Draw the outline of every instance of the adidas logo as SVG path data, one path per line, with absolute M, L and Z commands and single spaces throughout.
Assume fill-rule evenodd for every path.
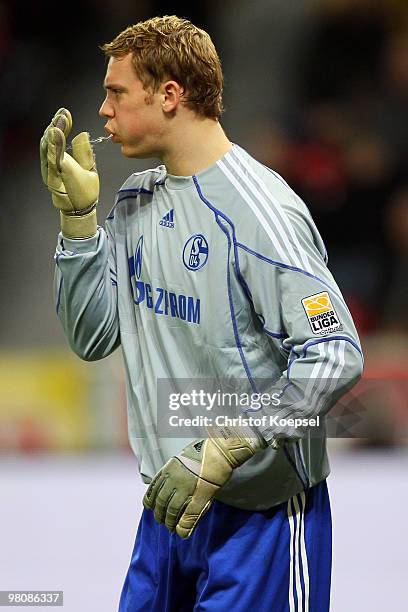
M 160 221 L 159 224 L 162 226 L 170 228 L 174 228 L 174 209 L 172 209 L 167 213 L 166 213 Z

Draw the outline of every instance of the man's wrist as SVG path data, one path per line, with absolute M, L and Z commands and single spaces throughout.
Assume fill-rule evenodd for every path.
M 227 441 L 230 439 L 238 439 L 240 438 L 245 440 L 253 451 L 254 453 L 267 447 L 267 443 L 259 431 L 253 427 L 247 426 L 232 427 L 224 426 L 213 426 L 207 428 L 208 433 L 211 438 L 219 438 Z
M 96 204 L 91 210 L 91 211 L 83 215 L 68 215 L 60 211 L 60 216 L 61 230 L 64 237 L 72 239 L 86 239 L 94 236 L 97 232 L 97 227 Z

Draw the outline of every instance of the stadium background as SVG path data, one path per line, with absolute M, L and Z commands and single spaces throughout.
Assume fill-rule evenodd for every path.
M 53 307 L 52 282 L 58 218 L 39 176 L 38 138 L 58 107 L 67 106 L 74 116 L 73 134 L 86 129 L 94 137 L 103 134 L 103 121 L 96 114 L 103 98 L 104 58 L 97 46 L 110 40 L 127 25 L 156 14 L 179 14 L 208 30 L 217 45 L 225 70 L 225 115 L 222 122 L 230 138 L 282 174 L 308 204 L 329 251 L 329 263 L 355 318 L 366 355 L 365 378 L 343 412 L 363 414 L 364 438 L 357 437 L 348 419 L 340 439 L 330 440 L 333 470 L 329 483 L 332 489 L 335 537 L 333 612 L 393 609 L 402 611 L 403 576 L 408 564 L 403 542 L 403 508 L 408 496 L 406 484 L 408 424 L 407 392 L 408 336 L 408 6 L 404 0 L 255 0 L 206 1 L 193 10 L 188 2 L 131 1 L 73 1 L 58 8 L 51 2 L 24 3 L 19 1 L 0 3 L 0 119 L 2 304 L 0 322 L 0 540 L 0 589 L 65 589 L 66 610 L 113 611 L 129 557 L 140 508 L 142 488 L 127 444 L 124 390 L 120 352 L 99 363 L 85 364 L 68 350 Z M 157 164 L 156 160 L 139 161 L 122 158 L 118 148 L 108 143 L 95 147 L 101 183 L 99 218 L 101 222 L 111 207 L 115 191 L 130 173 Z

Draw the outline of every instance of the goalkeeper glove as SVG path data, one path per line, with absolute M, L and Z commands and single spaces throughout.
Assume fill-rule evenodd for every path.
M 175 531 L 182 538 L 189 537 L 200 519 L 210 506 L 214 497 L 218 491 L 230 478 L 234 469 L 240 466 L 261 450 L 267 447 L 266 441 L 250 429 L 233 429 L 228 427 L 218 428 L 207 428 L 210 438 L 193 442 L 186 446 L 180 454 L 170 459 L 153 479 L 143 499 L 144 508 L 153 510 L 157 521 L 165 524 L 170 531 Z
M 85 239 L 96 234 L 97 229 L 96 206 L 99 194 L 99 178 L 96 170 L 94 157 L 88 133 L 82 132 L 72 140 L 72 156 L 65 152 L 67 138 L 72 126 L 72 118 L 70 112 L 66 109 L 62 108 L 57 111 L 50 124 L 45 131 L 40 143 L 40 152 L 42 179 L 51 193 L 54 206 L 60 210 L 61 229 L 64 236 L 71 238 Z

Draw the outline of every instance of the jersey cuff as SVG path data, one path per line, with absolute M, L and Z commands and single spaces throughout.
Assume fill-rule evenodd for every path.
M 100 229 L 98 227 L 97 233 L 93 236 L 89 238 L 83 239 L 76 239 L 68 238 L 62 235 L 62 232 L 59 233 L 58 240 L 58 244 L 62 252 L 63 251 L 67 251 L 73 253 L 84 253 L 95 252 L 98 246 Z

